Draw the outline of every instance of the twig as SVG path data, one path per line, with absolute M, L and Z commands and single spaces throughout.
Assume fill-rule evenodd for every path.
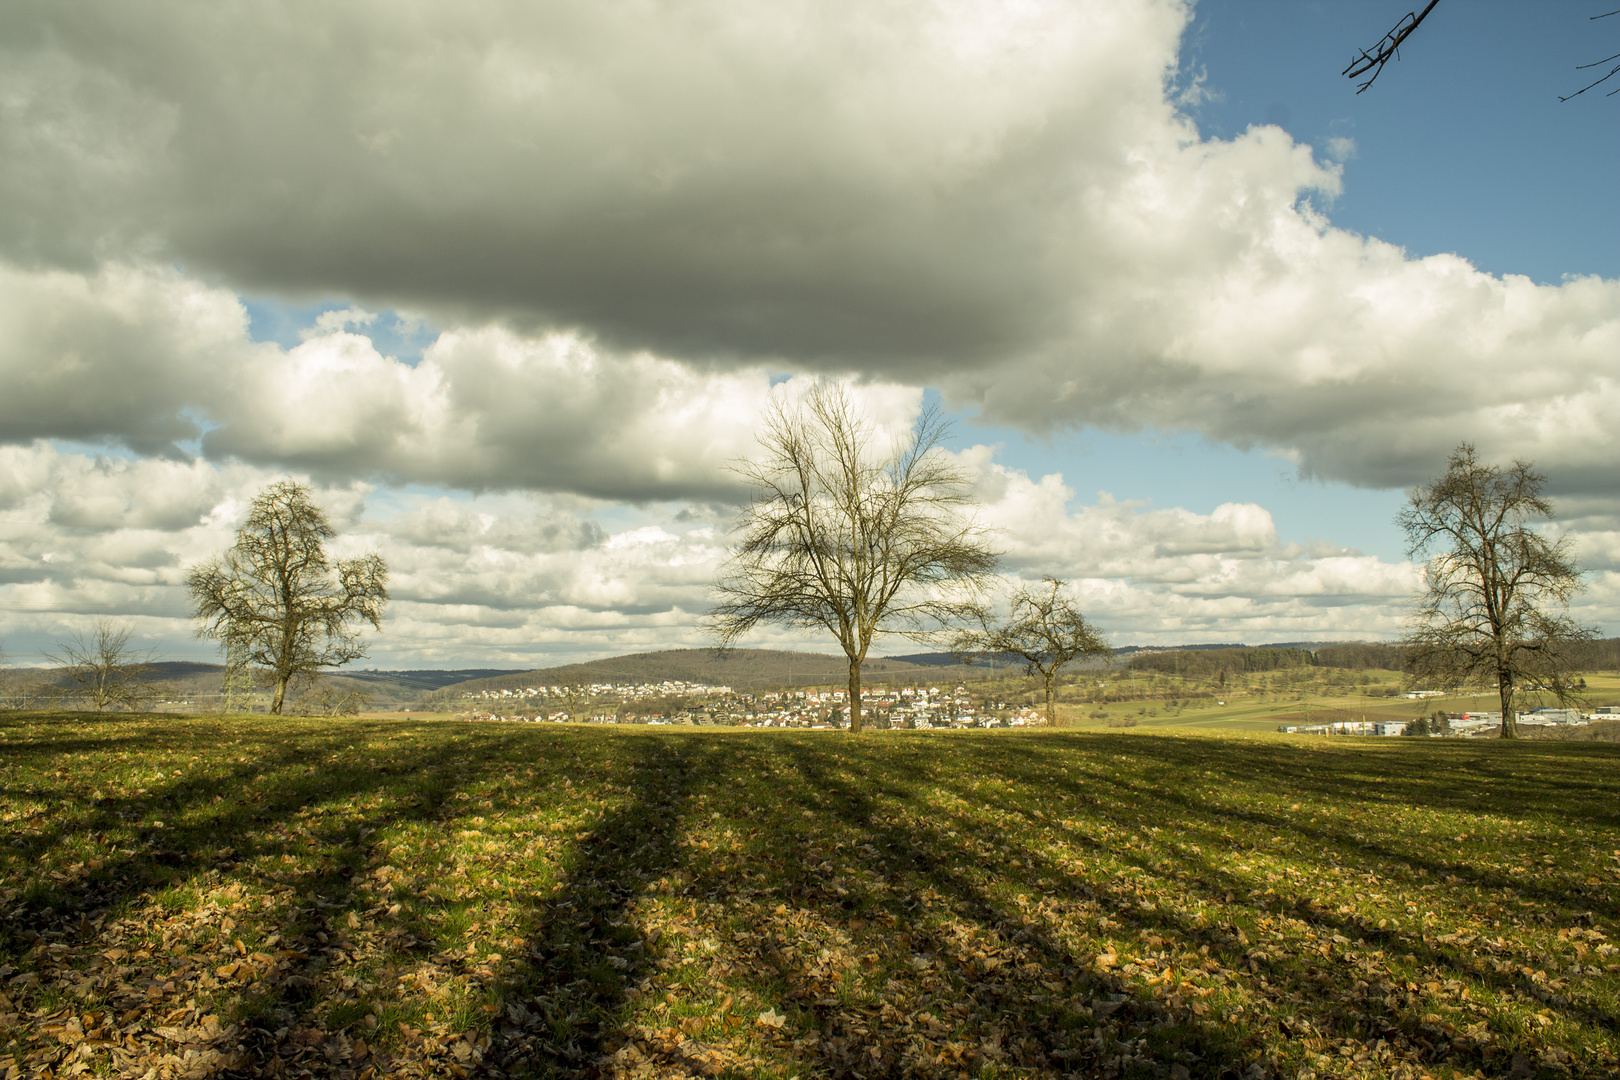
M 1620 73 L 1620 62 L 1599 79 L 1570 95 L 1558 97 L 1561 102 L 1570 100 L 1601 84 L 1616 75 Z M 1620 53 L 1608 58 L 1583 65 L 1578 65 L 1575 70 L 1585 70 L 1620 60 Z M 1620 8 L 1600 15 L 1591 16 L 1589 21 L 1620 14 Z M 1620 91 L 1619 86 L 1604 96 L 1613 96 Z
M 1353 79 L 1371 71 L 1371 75 L 1357 89 L 1357 95 L 1371 86 L 1391 58 L 1398 58 L 1398 48 L 1422 22 L 1439 0 L 1431 0 L 1421 13 L 1409 12 L 1383 37 L 1371 51 L 1363 50 L 1341 74 Z
M 1620 73 L 1620 63 L 1615 63 L 1615 66 L 1600 78 L 1572 94 L 1558 97 L 1560 101 L 1567 101 L 1605 82 L 1609 79 Z M 1584 70 L 1620 60 L 1620 53 L 1608 58 L 1588 64 L 1577 66 L 1576 70 Z M 1619 86 L 1604 96 L 1613 96 L 1620 91 Z

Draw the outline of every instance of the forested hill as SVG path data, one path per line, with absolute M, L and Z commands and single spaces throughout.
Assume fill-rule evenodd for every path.
M 1402 671 L 1402 648 L 1395 643 L 1338 642 L 1334 643 L 1304 643 L 1269 646 L 1196 647 L 1161 650 L 1138 650 L 1131 653 L 1127 661 L 1130 668 L 1165 672 L 1195 677 L 1213 676 L 1221 672 L 1237 673 L 1260 672 L 1302 667 L 1328 667 L 1356 670 L 1380 669 Z M 1620 638 L 1608 638 L 1585 643 L 1579 646 L 1574 665 L 1579 670 L 1620 670 Z
M 1305 667 L 1328 667 L 1356 670 L 1401 670 L 1401 648 L 1395 643 L 1340 642 L 1304 642 L 1253 647 L 1239 646 L 1134 652 L 1127 661 L 1131 669 L 1160 671 L 1194 677 L 1206 677 L 1221 673 L 1253 673 Z
M 387 670 L 363 669 L 340 669 L 333 673 L 344 677 L 385 686 L 420 691 L 430 691 L 476 678 L 489 678 L 517 674 L 519 669 L 507 668 L 472 668 L 451 670 L 445 669 Z
M 1300 648 L 1239 647 L 1222 649 L 1174 650 L 1135 653 L 1128 659 L 1130 669 L 1157 671 L 1192 677 L 1207 677 L 1223 672 L 1247 673 L 1313 666 L 1316 661 L 1309 650 Z M 1396 650 L 1389 648 L 1391 658 L 1395 658 Z
M 433 691 L 447 685 L 468 680 L 516 673 L 518 669 L 478 668 L 453 670 L 433 669 L 387 670 L 340 668 L 327 673 L 328 678 L 364 685 L 368 692 L 408 699 L 415 695 Z M 224 672 L 224 666 L 216 663 L 160 661 L 149 664 L 145 677 L 169 694 L 192 694 L 218 691 Z
M 738 689 L 811 685 L 839 685 L 847 676 L 847 663 L 843 655 L 755 649 L 685 649 L 633 654 L 492 678 L 478 679 L 445 688 L 447 693 L 597 682 L 622 683 L 649 683 L 679 681 L 731 686 Z M 940 667 L 881 658 L 869 658 L 863 667 L 864 681 L 880 684 L 892 681 L 936 681 L 958 674 L 942 672 Z

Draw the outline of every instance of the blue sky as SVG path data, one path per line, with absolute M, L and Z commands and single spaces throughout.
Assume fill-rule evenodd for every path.
M 1360 95 L 1340 73 L 1359 48 L 1370 47 L 1409 9 L 1400 3 L 1226 2 L 1200 3 L 1182 50 L 1185 67 L 1206 73 L 1210 99 L 1193 112 L 1204 134 L 1228 139 L 1252 124 L 1276 123 L 1320 151 L 1333 136 L 1355 139 L 1356 155 L 1344 163 L 1345 192 L 1329 209 L 1335 225 L 1401 244 L 1414 254 L 1457 253 L 1489 272 L 1525 274 L 1541 282 L 1557 282 L 1567 274 L 1620 274 L 1620 205 L 1613 196 L 1614 177 L 1620 170 L 1620 108 L 1600 90 L 1560 103 L 1591 78 L 1574 68 L 1620 51 L 1620 16 L 1593 21 L 1608 5 L 1568 0 L 1533 5 L 1502 0 L 1441 0 L 1370 89 Z

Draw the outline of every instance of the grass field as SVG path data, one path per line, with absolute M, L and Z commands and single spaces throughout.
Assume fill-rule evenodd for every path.
M 1067 727 L 1086 731 L 1115 728 L 1127 720 L 1137 729 L 1193 729 L 1217 731 L 1274 731 L 1281 725 L 1315 724 L 1345 720 L 1408 721 L 1439 709 L 1451 712 L 1496 711 L 1500 703 L 1494 693 L 1411 700 L 1370 695 L 1362 690 L 1400 685 L 1398 672 L 1376 672 L 1371 688 L 1305 686 L 1294 692 L 1251 693 L 1237 690 L 1225 697 L 1225 705 L 1215 703 L 1220 699 L 1183 698 L 1174 706 L 1157 699 L 1114 702 L 1102 706 L 1070 704 L 1060 707 L 1060 718 Z M 1587 673 L 1587 696 L 1595 704 L 1620 704 L 1620 673 Z M 1164 693 L 1176 698 L 1178 681 L 1162 679 L 1158 682 Z M 1210 690 L 1208 682 L 1187 680 L 1187 689 Z M 1526 708 L 1539 704 L 1557 704 L 1549 701 L 1529 701 Z
M 1108 732 L 845 733 L 603 728 L 412 721 L 29 716 L 0 716 L 0 1067 L 10 1075 L 863 1076 L 1419 1077 L 1612 1075 L 1619 1060 L 1620 753 L 1610 745 Z

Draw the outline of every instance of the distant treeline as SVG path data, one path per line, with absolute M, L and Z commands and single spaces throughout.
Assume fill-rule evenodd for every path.
M 1128 665 L 1130 669 L 1156 671 L 1192 677 L 1208 677 L 1223 673 L 1256 673 L 1312 666 L 1315 662 L 1310 650 L 1295 648 L 1227 648 L 1222 649 L 1178 650 L 1136 654 L 1130 658 Z
M 1137 653 L 1127 662 L 1130 669 L 1155 671 L 1193 677 L 1213 677 L 1222 673 L 1243 674 L 1312 667 L 1358 670 L 1403 670 L 1403 649 L 1394 643 L 1345 643 L 1320 646 L 1314 649 L 1265 647 L 1212 649 L 1206 648 Z M 1620 670 L 1620 638 L 1608 638 L 1580 644 L 1574 665 L 1579 671 Z
M 1620 670 L 1620 638 L 1608 638 L 1585 643 L 1581 648 L 1586 655 L 1577 666 L 1584 670 Z
M 1313 652 L 1314 666 L 1343 668 L 1355 670 L 1377 669 L 1386 670 L 1402 670 L 1402 650 L 1399 645 L 1388 643 L 1346 643 L 1320 647 Z

